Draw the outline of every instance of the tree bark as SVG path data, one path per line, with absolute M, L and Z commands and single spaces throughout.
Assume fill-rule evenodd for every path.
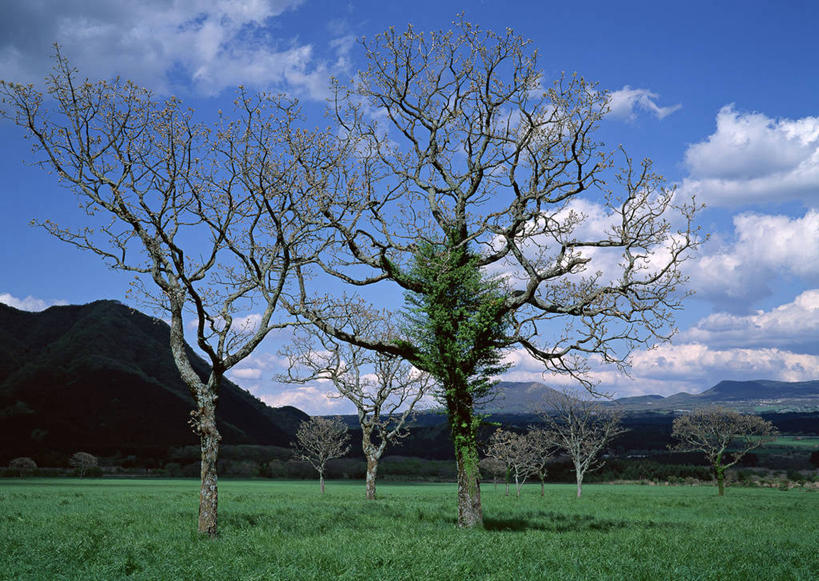
M 578 470 L 576 473 L 577 491 L 577 498 L 581 498 L 582 494 L 582 485 L 583 477 L 582 473 Z
M 367 458 L 366 487 L 366 500 L 376 500 L 376 478 L 378 466 L 378 459 L 373 456 L 368 455 Z
M 320 491 L 322 495 L 324 494 L 325 490 L 325 481 L 323 472 L 320 472 Z
M 724 496 L 724 468 L 720 467 L 716 467 L 716 474 L 718 489 L 718 496 Z
M 544 497 L 545 495 L 545 485 L 543 480 L 541 480 L 541 486 L 540 493 L 541 497 Z
M 456 459 L 458 478 L 458 526 L 465 528 L 482 526 L 483 522 L 480 492 L 479 474 L 477 469 L 478 461 L 477 447 L 464 447 L 456 448 Z
M 215 396 L 200 403 L 200 408 L 198 412 L 198 430 L 200 438 L 201 460 L 200 472 L 201 476 L 200 499 L 198 526 L 198 533 L 214 538 L 218 535 L 218 488 L 217 463 L 220 447 L 221 436 L 217 428 L 215 417 Z

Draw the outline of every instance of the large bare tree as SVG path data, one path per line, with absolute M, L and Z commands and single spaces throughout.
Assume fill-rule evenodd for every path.
M 276 314 L 293 265 L 298 263 L 297 243 L 315 249 L 309 230 L 293 210 L 305 197 L 307 186 L 299 168 L 312 164 L 320 172 L 323 162 L 314 146 L 320 135 L 299 129 L 297 104 L 282 98 L 238 92 L 234 121 L 222 117 L 213 127 L 196 122 L 191 111 L 175 98 L 159 99 L 146 89 L 125 81 L 91 82 L 82 78 L 57 51 L 55 70 L 46 80 L 47 95 L 31 86 L 2 82 L 2 114 L 24 129 L 32 144 L 38 165 L 54 172 L 61 183 L 77 196 L 87 225 L 73 230 L 46 219 L 40 225 L 57 238 L 98 255 L 113 269 L 135 273 L 148 301 L 162 308 L 170 320 L 170 344 L 174 362 L 197 404 L 189 420 L 201 443 L 201 483 L 198 532 L 217 536 L 217 461 L 221 438 L 216 422 L 216 405 L 224 373 L 250 354 L 271 330 L 291 324 Z M 208 377 L 201 377 L 193 368 L 185 338 L 187 323 L 193 323 L 196 345 L 212 366 Z
M 582 497 L 582 484 L 585 473 L 601 467 L 605 463 L 602 454 L 613 438 L 625 431 L 620 422 L 620 414 L 617 410 L 604 407 L 599 400 L 592 399 L 586 392 L 567 390 L 553 392 L 547 399 L 546 408 L 541 415 L 545 429 L 555 446 L 568 454 L 572 461 L 576 473 L 577 497 Z
M 316 416 L 301 423 L 296 434 L 296 441 L 293 445 L 298 458 L 311 464 L 319 473 L 321 494 L 325 493 L 325 474 L 327 462 L 332 459 L 344 456 L 349 450 L 349 434 L 347 426 L 338 418 L 327 418 Z
M 366 499 L 376 499 L 376 479 L 379 461 L 387 447 L 408 435 L 406 424 L 421 400 L 431 390 L 432 382 L 429 374 L 420 372 L 398 356 L 365 349 L 357 345 L 338 341 L 313 328 L 304 330 L 283 353 L 288 357 L 289 365 L 287 374 L 279 378 L 287 382 L 303 383 L 323 379 L 331 381 L 340 395 L 355 405 L 362 432 L 362 449 L 367 463 L 366 480 Z M 351 326 L 358 335 L 364 333 L 386 337 L 395 334 L 395 328 L 378 313 L 363 309 L 354 316 Z
M 682 199 L 655 173 L 649 160 L 636 165 L 623 151 L 607 151 L 594 136 L 607 111 L 608 95 L 575 75 L 545 80 L 529 43 L 508 30 L 500 35 L 459 20 L 450 31 L 425 33 L 391 30 L 363 43 L 369 65 L 350 86 L 336 90 L 337 133 L 351 157 L 338 167 L 315 204 L 330 240 L 317 269 L 299 269 L 302 294 L 290 309 L 339 340 L 403 358 L 435 377 L 448 413 L 458 469 L 458 524 L 465 527 L 482 525 L 474 400 L 487 392 L 505 349 L 520 348 L 543 363 L 548 372 L 572 375 L 590 388 L 587 357 L 624 368 L 631 349 L 668 338 L 674 331 L 673 313 L 685 294 L 680 266 L 698 240 L 692 222 L 697 205 Z M 361 288 L 361 298 L 384 296 L 392 288 L 406 296 L 423 333 L 412 327 L 396 341 L 360 334 L 344 322 L 345 306 Z M 315 281 L 336 279 L 330 297 L 315 288 Z
M 718 496 L 724 496 L 725 470 L 738 463 L 748 452 L 776 439 L 777 431 L 773 424 L 758 416 L 742 414 L 738 412 L 716 406 L 701 409 L 682 415 L 674 419 L 672 426 L 672 437 L 680 441 L 671 448 L 682 451 L 698 451 L 703 453 L 713 468 L 718 488 Z

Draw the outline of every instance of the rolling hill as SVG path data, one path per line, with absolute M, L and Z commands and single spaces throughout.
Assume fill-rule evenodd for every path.
M 0 304 L 0 463 L 14 456 L 43 454 L 45 450 L 55 453 L 68 453 L 81 449 L 100 455 L 161 453 L 169 447 L 197 443 L 197 439 L 186 422 L 194 401 L 180 378 L 171 358 L 168 324 L 114 301 L 98 301 L 85 305 L 51 307 L 43 312 L 25 312 Z M 293 407 L 272 408 L 226 379 L 221 387 L 217 419 L 225 444 L 288 445 L 300 421 L 308 416 Z M 199 374 L 205 376 L 209 369 L 205 361 L 193 354 L 192 363 Z

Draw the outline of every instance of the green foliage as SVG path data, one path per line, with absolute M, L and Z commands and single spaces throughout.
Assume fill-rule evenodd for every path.
M 805 516 L 819 512 L 819 495 L 797 488 L 785 494 L 775 489 L 739 488 L 720 500 L 709 486 L 671 487 L 588 485 L 583 499 L 577 502 L 571 485 L 548 485 L 542 499 L 539 484 L 524 485 L 520 499 L 504 497 L 503 486 L 481 488 L 486 528 L 463 531 L 454 527 L 453 484 L 399 485 L 385 482 L 380 488 L 380 501 L 368 503 L 361 495 L 361 482 L 335 482 L 324 497 L 315 496 L 312 482 L 221 481 L 220 486 L 220 538 L 215 542 L 201 540 L 192 529 L 198 486 L 197 480 L 12 480 L 0 481 L 0 577 L 11 579 L 335 579 L 722 579 L 819 579 L 819 563 L 815 554 L 816 523 Z
M 405 299 L 408 306 L 405 329 L 407 335 L 420 352 L 421 359 L 418 365 L 435 377 L 447 391 L 465 386 L 473 399 L 487 395 L 494 383 L 490 378 L 504 371 L 509 367 L 501 363 L 503 338 L 509 322 L 503 311 L 504 298 L 499 282 L 484 277 L 477 263 L 478 257 L 463 244 L 455 245 L 448 242 L 438 244 L 428 243 L 421 245 L 409 273 L 413 283 L 422 290 L 407 293 Z

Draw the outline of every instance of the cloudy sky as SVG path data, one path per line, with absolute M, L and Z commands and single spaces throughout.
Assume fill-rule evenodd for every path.
M 711 236 L 689 268 L 690 286 L 696 293 L 678 319 L 680 331 L 671 344 L 634 354 L 630 378 L 602 368 L 593 370 L 602 387 L 619 395 L 700 391 L 723 379 L 819 379 L 819 42 L 815 33 L 819 20 L 819 2 L 801 1 L 584 2 L 579 9 L 565 2 L 490 0 L 467 3 L 443 0 L 406 2 L 309 0 L 34 0 L 6 4 L 0 27 L 0 79 L 37 83 L 49 72 L 54 42 L 83 74 L 94 78 L 125 77 L 163 94 L 175 94 L 204 114 L 228 107 L 236 85 L 291 93 L 319 112 L 327 95 L 330 75 L 347 77 L 363 64 L 358 38 L 410 23 L 420 30 L 445 28 L 466 5 L 466 19 L 495 31 L 508 27 L 533 41 L 546 79 L 574 70 L 612 92 L 611 113 L 599 133 L 611 146 L 622 143 L 635 158 L 651 157 L 667 180 L 708 205 L 698 221 Z M 54 304 L 83 303 L 102 298 L 125 300 L 129 277 L 106 269 L 96 258 L 69 247 L 28 225 L 33 218 L 81 223 L 76 200 L 47 173 L 30 165 L 29 144 L 11 123 L 0 120 L 0 301 L 21 309 L 40 310 Z M 233 371 L 230 377 L 272 405 L 294 404 L 311 413 L 349 412 L 343 401 L 326 399 L 327 385 L 284 387 L 271 381 L 281 361 L 272 342 Z M 544 376 L 535 361 L 512 351 L 507 379 L 564 382 Z

